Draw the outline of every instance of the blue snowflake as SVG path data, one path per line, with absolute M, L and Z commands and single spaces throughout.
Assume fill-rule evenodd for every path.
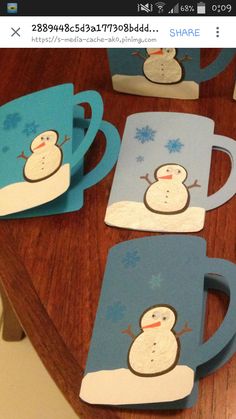
M 16 128 L 19 123 L 21 120 L 22 119 L 19 113 L 11 113 L 13 114 L 8 114 L 5 119 L 3 123 L 3 128 L 4 130 L 8 130 Z
M 30 123 L 25 124 L 24 130 L 22 132 L 28 136 L 29 136 L 36 133 L 37 131 L 37 129 L 39 125 L 34 122 L 36 121 L 33 121 Z
M 114 323 L 116 323 L 120 321 L 124 318 L 124 315 L 126 310 L 126 306 L 124 305 L 119 301 L 118 301 L 108 306 L 106 312 L 106 318 L 107 320 L 111 320 Z
M 169 153 L 174 153 L 179 152 L 177 153 L 181 152 L 182 147 L 184 147 L 184 146 L 183 142 L 182 144 L 179 138 L 177 139 L 173 139 L 169 140 L 165 146 L 168 149 Z
M 161 284 L 164 280 L 161 276 L 161 274 L 157 274 L 159 275 L 152 275 L 149 281 L 149 284 L 152 290 L 153 289 L 160 288 Z
M 140 256 L 138 255 L 138 251 L 136 250 L 132 251 L 129 251 L 127 252 L 122 260 L 122 262 L 125 268 L 134 268 L 140 260 Z
M 139 163 L 142 163 L 144 161 L 144 157 L 140 155 L 136 157 L 136 161 Z
M 2 146 L 2 152 L 5 153 L 9 150 L 9 147 L 8 146 L 4 146 L 3 148 Z
M 136 128 L 136 132 L 135 139 L 136 139 L 141 143 L 143 144 L 147 142 L 154 141 L 155 137 L 155 135 L 156 131 L 152 129 L 147 125 L 144 127 L 140 128 Z

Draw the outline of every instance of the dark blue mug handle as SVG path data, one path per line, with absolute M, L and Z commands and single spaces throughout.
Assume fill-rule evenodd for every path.
M 223 350 L 213 358 L 205 364 L 204 364 L 197 369 L 196 376 L 198 379 L 212 373 L 216 370 L 220 368 L 235 354 L 236 350 L 236 333 L 233 337 Z M 229 296 L 229 290 L 221 280 L 221 276 L 212 273 L 207 275 L 205 279 L 205 298 L 208 290 L 216 290 Z
M 210 361 L 223 351 L 224 349 L 230 342 L 236 333 L 236 266 L 232 263 L 228 261 L 220 259 L 209 259 L 205 267 L 205 273 L 213 273 L 219 275 L 219 278 L 217 286 L 219 290 L 219 283 L 222 283 L 222 290 L 226 289 L 230 297 L 230 303 L 225 317 L 221 325 L 212 337 L 198 347 L 194 358 L 196 367 L 200 366 Z M 215 368 L 217 370 L 217 364 Z
M 235 54 L 235 49 L 233 48 L 226 48 L 222 49 L 218 56 L 211 64 L 204 68 L 200 69 L 199 70 L 199 78 L 200 82 L 206 81 L 211 79 L 224 70 L 233 58 Z
M 78 105 L 83 103 L 87 103 L 90 105 L 92 114 L 88 128 L 88 129 L 81 143 L 77 149 L 72 153 L 70 164 L 72 169 L 78 164 L 88 150 L 92 143 L 99 129 L 102 120 L 103 112 L 103 102 L 101 97 L 99 93 L 95 91 L 84 91 L 77 94 L 73 96 L 73 106 Z
M 94 169 L 84 175 L 81 181 L 81 186 L 82 184 L 83 189 L 87 189 L 97 183 L 105 177 L 110 171 L 113 167 L 117 160 L 120 148 L 120 138 L 119 134 L 117 130 L 111 123 L 104 121 L 101 122 L 99 130 L 102 131 L 106 140 L 106 147 L 105 152 L 101 160 Z M 81 120 L 81 127 L 86 129 L 90 124 L 90 119 Z

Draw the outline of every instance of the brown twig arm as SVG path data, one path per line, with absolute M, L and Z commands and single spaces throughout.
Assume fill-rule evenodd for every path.
M 70 136 L 65 135 L 65 137 L 63 141 L 59 146 L 60 147 L 61 147 L 72 138 L 68 137 Z
M 17 156 L 17 158 L 22 158 L 26 160 L 29 158 L 24 154 L 24 151 L 22 151 L 20 155 Z
M 136 337 L 132 331 L 131 329 L 131 325 L 129 324 L 127 329 L 121 331 L 121 333 L 129 335 L 133 340 L 136 338 Z
M 196 179 L 192 185 L 187 186 L 188 190 L 189 189 L 196 187 L 200 187 L 202 186 L 198 184 L 198 180 Z
M 188 327 L 188 323 L 187 321 L 181 331 L 176 333 L 176 337 L 180 337 L 180 336 L 184 335 L 184 334 L 192 331 L 192 329 Z
M 140 176 L 140 179 L 143 179 L 147 181 L 149 185 L 152 185 L 152 183 L 149 178 L 149 174 L 144 175 L 146 176 Z
M 186 54 L 181 58 L 178 60 L 181 62 L 191 61 L 192 59 L 192 57 L 187 54 Z

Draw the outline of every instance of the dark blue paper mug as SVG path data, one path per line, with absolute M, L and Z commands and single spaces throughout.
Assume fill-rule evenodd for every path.
M 89 403 L 119 405 L 136 405 L 177 402 L 191 395 L 196 378 L 196 368 L 205 365 L 200 374 L 205 375 L 213 369 L 210 363 L 228 346 L 236 331 L 236 266 L 226 260 L 206 258 L 206 242 L 201 238 L 190 236 L 161 236 L 138 239 L 124 242 L 112 248 L 109 255 L 84 378 L 82 382 L 80 397 Z M 206 288 L 219 288 L 219 284 L 230 293 L 230 301 L 228 311 L 221 326 L 208 341 L 202 343 L 202 333 L 204 322 L 203 308 Z M 218 273 L 217 285 L 212 284 L 209 273 Z M 217 369 L 217 362 L 213 367 Z

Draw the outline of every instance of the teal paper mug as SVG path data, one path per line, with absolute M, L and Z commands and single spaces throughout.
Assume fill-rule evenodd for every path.
M 74 94 L 73 89 L 73 84 L 63 84 L 24 96 L 2 106 L 0 110 L 0 148 L 1 152 L 0 179 L 0 215 L 7 215 L 30 209 L 49 202 L 60 196 L 69 188 L 72 174 L 75 174 L 85 154 L 90 147 L 100 127 L 108 123 L 102 122 L 103 104 L 101 96 L 96 91 L 86 91 Z M 89 104 L 91 111 L 91 117 L 86 123 L 86 131 L 82 139 L 77 141 L 74 134 L 74 120 L 75 108 L 80 109 L 83 103 Z M 112 141 L 108 141 L 106 153 L 106 166 L 103 171 L 105 176 L 114 163 L 114 158 L 109 167 L 107 154 L 114 153 Z M 85 122 L 81 117 L 81 127 Z M 117 135 L 114 140 L 117 146 Z M 99 179 L 103 175 L 99 173 Z

